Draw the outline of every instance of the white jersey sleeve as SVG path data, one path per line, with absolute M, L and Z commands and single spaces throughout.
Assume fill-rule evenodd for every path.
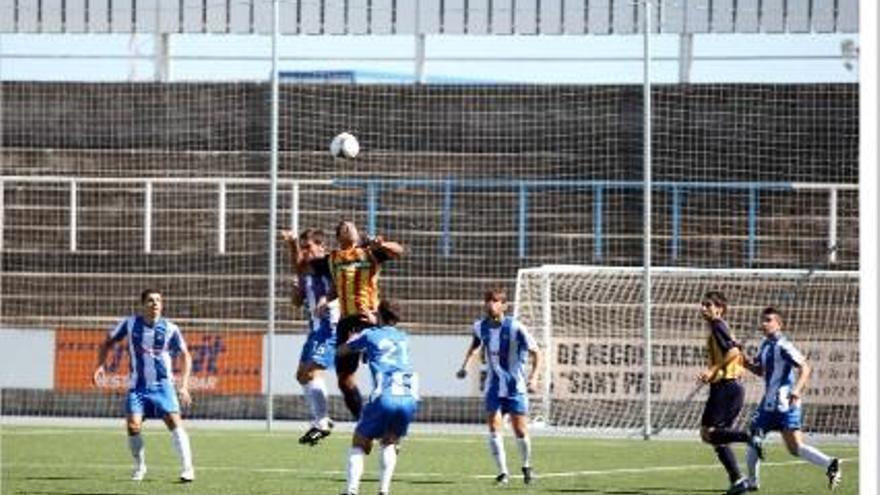
M 526 347 L 531 351 L 538 351 L 539 349 L 537 342 L 528 330 L 527 327 L 517 320 L 513 320 L 513 325 L 515 332 L 522 336 L 526 344 Z
M 169 321 L 168 324 L 169 330 L 171 331 L 171 335 L 169 338 L 169 349 L 178 353 L 187 351 L 187 345 L 180 329 L 177 325 Z
M 805 362 L 805 357 L 794 345 L 791 341 L 786 338 L 779 343 L 779 345 L 782 357 L 795 365 L 800 366 Z

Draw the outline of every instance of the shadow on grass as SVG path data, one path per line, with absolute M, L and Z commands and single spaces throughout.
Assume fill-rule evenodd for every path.
M 723 490 L 713 489 L 687 489 L 663 487 L 636 487 L 638 488 L 619 489 L 611 488 L 607 489 L 595 488 L 574 488 L 552 489 L 546 491 L 552 493 L 585 494 L 626 495 L 662 495 L 666 494 L 673 495 L 690 495 L 713 494 L 719 494 Z
M 130 495 L 130 492 L 71 492 L 66 490 L 54 491 L 36 491 L 28 490 L 26 491 L 17 491 L 16 494 L 25 495 L 95 495 Z
M 62 481 L 83 480 L 87 478 L 80 476 L 27 476 L 27 477 L 20 478 L 27 481 Z
M 443 480 L 394 480 L 394 484 L 420 485 L 454 485 L 455 482 Z

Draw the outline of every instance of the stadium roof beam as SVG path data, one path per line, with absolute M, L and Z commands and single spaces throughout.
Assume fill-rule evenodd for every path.
M 519 35 L 584 35 L 637 34 L 641 24 L 638 0 L 282 0 L 280 7 L 282 35 L 383 35 L 404 34 Z M 0 33 L 156 33 L 271 34 L 271 3 L 264 0 L 237 0 L 233 2 L 205 2 L 201 0 L 76 0 L 68 1 L 0 0 Z M 858 0 L 655 0 L 653 30 L 664 33 L 858 33 Z

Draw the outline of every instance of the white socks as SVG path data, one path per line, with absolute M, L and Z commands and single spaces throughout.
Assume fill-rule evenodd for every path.
M 364 471 L 365 453 L 361 447 L 354 446 L 349 449 L 347 467 L 347 482 L 346 493 L 351 494 L 358 494 L 360 482 Z M 397 460 L 397 446 L 394 444 L 380 446 L 379 462 L 380 466 L 380 493 L 386 494 L 390 492 L 390 487 Z
M 128 443 L 134 462 L 136 468 L 141 468 L 145 466 L 145 451 L 143 438 L 140 433 L 128 436 Z
M 759 483 L 760 469 L 760 460 L 757 455 L 757 452 L 750 446 L 746 446 L 746 460 L 749 480 L 753 485 L 757 485 Z
M 832 459 L 814 447 L 807 445 L 802 445 L 798 447 L 798 456 L 820 467 L 827 469 L 831 463 Z
M 178 427 L 171 431 L 173 446 L 178 455 L 183 470 L 192 469 L 192 457 L 189 438 L 182 425 L 179 425 Z
M 326 384 L 323 377 L 315 376 L 310 382 L 302 385 L 305 399 L 309 407 L 313 422 L 313 425 L 323 428 L 327 427 L 325 419 L 328 417 L 327 394 Z
M 517 445 L 520 455 L 522 462 L 522 467 L 530 467 L 531 447 L 530 439 L 527 435 L 521 438 L 516 438 Z
M 502 436 L 500 432 L 490 432 L 488 441 L 490 452 L 496 464 L 499 474 L 503 473 L 506 474 L 508 473 L 506 462 L 506 457 L 503 440 Z
M 380 457 L 380 487 L 379 492 L 385 494 L 390 493 L 390 486 L 397 459 L 397 450 L 396 445 L 392 444 L 382 446 Z
M 832 459 L 814 447 L 803 444 L 798 447 L 797 455 L 811 463 L 823 468 L 827 469 L 830 464 Z M 760 475 L 760 461 L 754 449 L 750 446 L 746 448 L 746 458 L 749 480 L 754 484 L 758 484 Z
M 364 459 L 365 455 L 363 449 L 360 447 L 355 446 L 350 448 L 349 452 L 347 468 L 347 493 L 352 494 L 356 494 L 358 493 L 360 481 L 364 470 Z M 383 460 L 384 458 L 384 451 L 383 453 Z

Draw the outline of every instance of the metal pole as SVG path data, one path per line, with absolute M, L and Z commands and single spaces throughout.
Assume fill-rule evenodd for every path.
M 551 411 L 552 401 L 551 395 L 552 377 L 553 350 L 552 337 L 552 326 L 553 322 L 552 315 L 552 298 L 551 273 L 544 272 L 542 275 L 542 294 L 541 298 L 542 304 L 542 334 L 544 345 L 544 364 L 542 372 L 543 376 L 543 384 L 542 391 L 544 406 L 544 418 L 545 424 L 549 425 L 551 421 L 552 409 Z
M 226 250 L 226 228 L 227 206 L 227 187 L 225 181 L 221 181 L 218 185 L 218 193 L 217 222 L 218 226 L 217 231 L 217 252 L 220 254 L 225 254 Z
M 300 186 L 299 181 L 295 181 L 292 183 L 291 196 L 291 205 L 290 228 L 293 233 L 298 236 L 299 232 L 299 218 L 300 214 L 299 210 L 300 202 Z
M 157 32 L 154 36 L 154 50 L 153 57 L 154 81 L 159 82 L 168 82 L 170 78 L 170 34 Z
M 266 395 L 267 431 L 272 430 L 274 412 L 273 407 L 273 366 L 275 323 L 275 293 L 276 249 L 277 199 L 278 154 L 279 136 L 278 52 L 279 20 L 279 0 L 273 0 L 273 8 L 272 12 L 273 22 L 272 45 L 271 82 L 270 167 L 269 231 L 268 242 L 268 268 L 267 287 L 268 303 L 267 326 L 267 371 L 266 382 L 267 386 Z
M 74 253 L 77 249 L 77 243 L 78 215 L 77 211 L 78 199 L 78 186 L 76 180 L 72 179 L 69 184 L 69 250 Z
M 692 65 L 693 63 L 693 33 L 683 33 L 679 35 L 679 84 L 685 84 L 690 83 Z
M 651 0 L 644 0 L 643 69 L 643 220 L 643 282 L 644 344 L 645 348 L 644 369 L 644 439 L 650 439 L 651 433 L 651 391 L 652 351 L 651 314 L 651 258 L 652 168 L 651 154 L 652 150 L 651 105 Z
M 831 188 L 829 196 L 829 227 L 827 247 L 828 251 L 828 264 L 835 264 L 837 260 L 836 250 L 838 234 L 838 192 L 837 188 Z
M 425 41 L 425 36 L 421 30 L 421 0 L 416 0 L 415 5 L 415 82 L 422 85 L 425 81 L 425 56 L 426 50 Z
M 150 181 L 145 181 L 144 186 L 144 214 L 143 218 L 144 238 L 144 253 L 151 253 L 152 249 L 152 227 L 153 205 L 153 183 Z
M 3 181 L 0 181 L 0 254 L 3 250 L 3 244 L 5 225 L 5 201 L 4 192 L 5 186 Z M 2 316 L 1 312 L 0 316 Z

